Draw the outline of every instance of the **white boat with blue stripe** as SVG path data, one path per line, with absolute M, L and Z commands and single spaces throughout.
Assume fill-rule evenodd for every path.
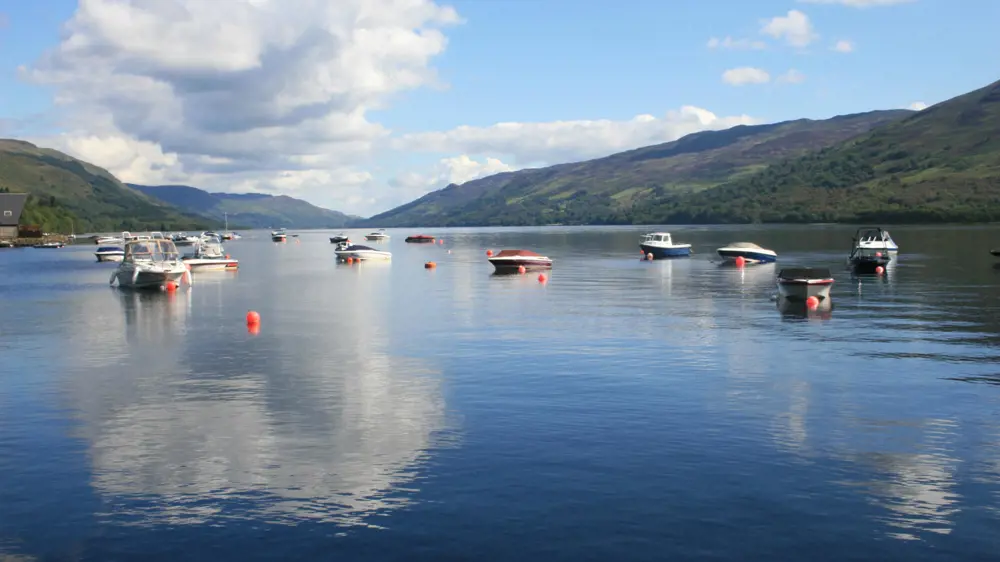
M 640 241 L 640 247 L 644 254 L 652 254 L 654 258 L 658 259 L 662 258 L 683 257 L 690 256 L 691 250 L 691 244 L 677 244 L 673 243 L 670 233 L 660 232 L 645 234 Z
M 747 242 L 733 242 L 724 247 L 718 248 L 717 252 L 724 262 L 736 262 L 737 258 L 742 257 L 746 263 L 752 264 L 763 263 L 771 263 L 777 261 L 777 255 L 774 251 L 763 248 L 755 243 Z

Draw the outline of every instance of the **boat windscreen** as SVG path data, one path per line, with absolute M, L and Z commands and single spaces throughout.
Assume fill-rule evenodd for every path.
M 827 268 L 785 268 L 780 271 L 778 277 L 786 279 L 827 279 L 832 277 L 830 270 Z
M 534 252 L 526 250 L 503 250 L 494 257 L 505 257 L 528 256 L 541 256 Z
M 343 251 L 379 251 L 367 246 L 361 245 L 349 245 L 344 248 Z
M 748 242 L 733 242 L 726 247 L 735 248 L 758 249 L 763 249 L 762 247 L 754 243 Z

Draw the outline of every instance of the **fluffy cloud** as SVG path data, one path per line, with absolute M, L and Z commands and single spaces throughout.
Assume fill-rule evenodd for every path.
M 766 44 L 762 41 L 746 39 L 733 39 L 730 35 L 721 39 L 714 37 L 710 38 L 707 44 L 707 48 L 714 49 L 749 50 L 762 50 L 766 48 Z
M 725 129 L 736 125 L 756 123 L 747 115 L 720 117 L 707 110 L 691 106 L 683 106 L 680 110 L 667 112 L 663 117 L 645 114 L 626 121 L 596 120 L 562 121 L 541 123 L 505 122 L 486 127 L 461 126 L 447 131 L 404 135 L 392 142 L 396 149 L 458 154 L 508 156 L 519 166 L 562 163 L 603 156 L 616 152 L 669 141 L 697 131 Z
M 807 15 L 797 10 L 791 10 L 784 16 L 778 16 L 762 22 L 761 33 L 768 35 L 776 39 L 783 39 L 790 45 L 796 47 L 805 47 L 818 38 Z
M 759 84 L 768 83 L 771 79 L 770 74 L 766 71 L 758 68 L 748 67 L 740 67 L 727 70 L 722 74 L 722 81 L 730 85 L 739 86 L 749 84 Z
M 391 180 L 390 184 L 396 189 L 394 195 L 398 203 L 403 203 L 419 197 L 431 191 L 442 188 L 450 184 L 461 184 L 476 179 L 503 172 L 516 170 L 516 168 L 503 162 L 499 158 L 488 157 L 476 159 L 464 154 L 454 157 L 441 159 L 434 168 L 425 173 L 413 172 L 407 172 Z
M 927 104 L 921 101 L 917 101 L 907 105 L 906 109 L 917 111 L 921 111 L 927 108 L 928 106 Z
M 832 50 L 842 53 L 850 53 L 854 51 L 854 45 L 851 41 L 847 40 L 839 40 L 833 45 Z
M 67 133 L 52 142 L 136 181 L 184 177 L 217 185 L 253 171 L 262 179 L 251 184 L 304 191 L 319 199 L 340 185 L 321 185 L 323 181 L 357 177 L 352 165 L 367 155 L 389 132 L 365 116 L 394 93 L 436 83 L 429 61 L 447 46 L 441 28 L 460 21 L 455 11 L 426 0 L 230 0 L 223 2 L 196 0 L 164 0 L 158 1 L 84 0 L 65 26 L 62 42 L 23 73 L 28 80 L 56 88 L 56 103 L 70 116 Z
M 799 0 L 800 2 L 814 4 L 838 4 L 846 6 L 862 8 L 877 6 L 885 6 L 902 4 L 914 2 L 917 0 Z
M 804 82 L 806 78 L 804 74 L 795 69 L 790 69 L 785 73 L 777 77 L 776 82 L 783 84 L 798 84 Z

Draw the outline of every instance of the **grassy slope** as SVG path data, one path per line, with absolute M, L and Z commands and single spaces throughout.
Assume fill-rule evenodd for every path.
M 590 161 L 499 174 L 457 186 L 451 185 L 408 204 L 371 218 L 365 223 L 380 226 L 508 224 L 528 224 L 598 222 L 629 222 L 629 215 L 635 203 L 679 193 L 697 192 L 751 174 L 770 163 L 832 145 L 866 132 L 875 127 L 901 119 L 913 112 L 905 111 L 877 111 L 822 120 L 799 120 L 767 125 L 741 126 L 721 131 L 707 131 L 686 136 L 676 141 L 621 153 Z
M 703 222 L 878 221 L 889 222 L 930 221 L 981 221 L 1000 220 L 1000 81 L 981 89 L 941 103 L 908 118 L 820 152 L 777 164 L 764 171 L 706 193 L 677 198 L 650 212 L 646 218 L 656 222 Z
M 0 188 L 32 195 L 21 222 L 39 221 L 46 230 L 68 232 L 72 226 L 77 232 L 92 231 L 113 231 L 123 229 L 199 229 L 205 222 L 199 217 L 189 215 L 127 187 L 105 170 L 57 151 L 38 147 L 23 141 L 0 139 Z

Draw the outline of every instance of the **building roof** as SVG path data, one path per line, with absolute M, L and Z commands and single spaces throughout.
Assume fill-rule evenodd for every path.
M 0 194 L 0 226 L 17 226 L 28 196 L 27 194 Z

